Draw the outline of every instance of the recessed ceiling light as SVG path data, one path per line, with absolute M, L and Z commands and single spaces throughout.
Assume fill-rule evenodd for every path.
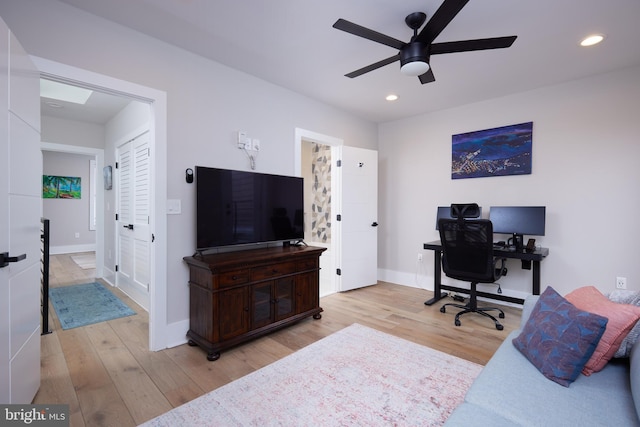
M 385 97 L 387 98 L 384 98 L 388 101 L 394 101 L 398 99 L 398 96 L 394 94 L 391 94 Z
M 580 45 L 585 47 L 590 46 L 596 45 L 604 40 L 604 35 L 600 34 L 595 34 L 587 37 L 583 39 L 580 43 Z
M 69 102 L 84 105 L 93 92 L 91 90 L 79 87 L 69 85 L 49 80 L 40 79 L 40 96 L 46 98 Z

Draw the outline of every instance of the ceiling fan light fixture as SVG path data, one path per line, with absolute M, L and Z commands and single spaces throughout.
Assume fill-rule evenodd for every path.
M 425 73 L 429 70 L 429 65 L 426 61 L 417 60 L 412 62 L 407 63 L 401 66 L 401 73 L 408 76 L 419 76 Z

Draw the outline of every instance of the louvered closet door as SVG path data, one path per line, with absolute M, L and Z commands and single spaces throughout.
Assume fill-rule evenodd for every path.
M 116 226 L 118 231 L 118 270 L 116 274 L 117 285 L 145 309 L 149 310 L 150 258 L 150 170 L 149 137 L 148 132 L 119 147 L 117 155 L 118 161 L 117 179 L 118 187 L 118 218 Z

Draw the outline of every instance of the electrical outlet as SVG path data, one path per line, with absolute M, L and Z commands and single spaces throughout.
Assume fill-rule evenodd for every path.
M 423 259 L 423 255 L 422 253 L 418 253 L 417 256 L 417 260 L 421 262 Z
M 251 149 L 255 151 L 260 151 L 260 140 L 258 139 L 252 139 L 252 144 Z
M 75 236 L 76 239 L 80 237 L 80 233 L 78 231 L 77 233 L 76 231 Z
M 626 290 L 627 288 L 627 281 L 626 277 L 616 277 L 616 289 Z

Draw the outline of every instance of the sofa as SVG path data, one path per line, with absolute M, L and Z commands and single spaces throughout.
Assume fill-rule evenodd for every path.
M 626 358 L 611 358 L 601 370 L 588 375 L 580 374 L 566 387 L 547 378 L 513 343 L 514 338 L 520 337 L 540 296 L 529 296 L 525 300 L 520 328 L 509 334 L 469 389 L 462 404 L 456 408 L 446 422 L 445 426 L 582 426 L 640 426 L 640 340 L 630 347 L 630 355 Z

